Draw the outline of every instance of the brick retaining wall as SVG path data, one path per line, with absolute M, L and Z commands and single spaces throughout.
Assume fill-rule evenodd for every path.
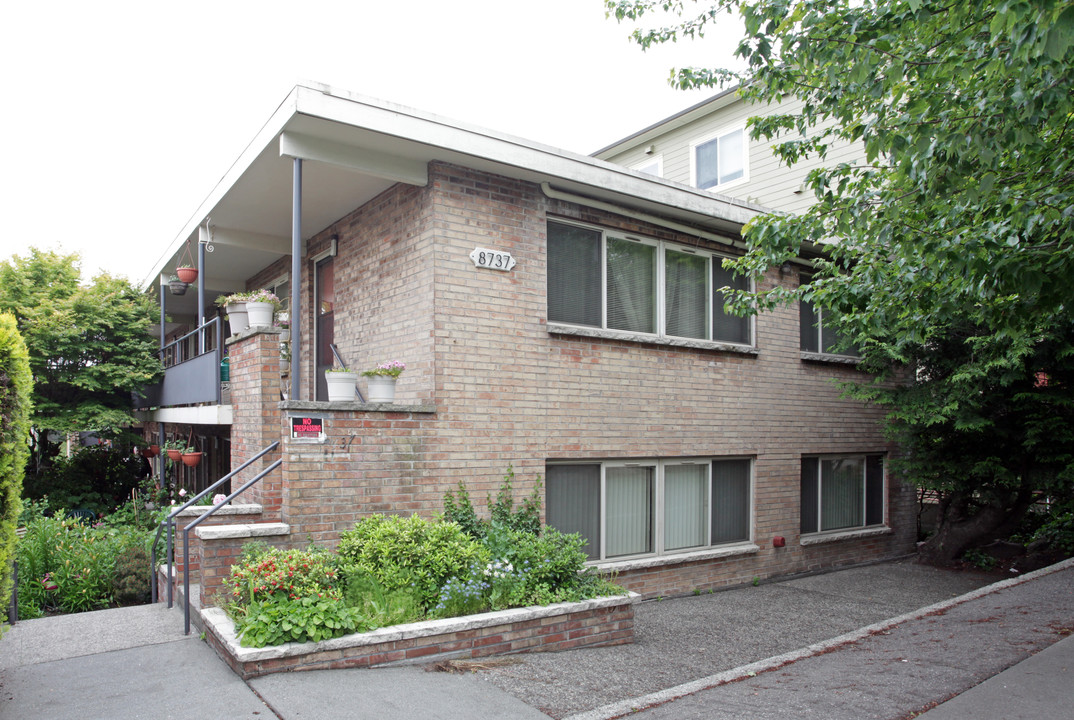
M 634 605 L 641 597 L 631 595 L 502 611 L 395 626 L 314 643 L 295 643 L 265 648 L 243 648 L 237 642 L 232 621 L 218 607 L 200 611 L 207 641 L 236 673 L 245 679 L 278 672 L 379 666 L 541 651 L 558 651 L 579 648 L 633 643 Z

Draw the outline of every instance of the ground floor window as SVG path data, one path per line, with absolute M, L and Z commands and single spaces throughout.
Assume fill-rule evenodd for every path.
M 881 525 L 884 521 L 884 463 L 882 454 L 872 455 L 859 455 L 804 457 L 802 461 L 801 486 L 801 534 Z
M 588 540 L 586 551 L 593 560 L 678 552 L 750 540 L 751 494 L 751 460 L 742 458 L 726 459 L 686 459 L 613 461 L 578 463 L 550 463 L 547 468 L 546 491 L 546 515 L 548 524 L 563 532 L 580 534 Z

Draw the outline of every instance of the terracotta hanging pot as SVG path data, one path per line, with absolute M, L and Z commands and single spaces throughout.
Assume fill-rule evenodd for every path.
M 201 461 L 203 453 L 201 452 L 192 452 L 190 453 L 183 453 L 181 457 L 183 464 L 189 467 L 197 466 Z
M 157 446 L 149 446 L 141 450 L 141 455 L 147 459 L 152 459 L 158 454 L 158 450 L 153 448 Z
M 176 270 L 176 274 L 181 281 L 189 284 L 195 282 L 198 276 L 198 270 L 195 268 L 187 266 L 188 267 L 178 267 Z
M 169 459 L 173 461 L 178 461 L 182 458 L 182 453 L 177 449 L 173 448 L 169 448 L 166 452 Z

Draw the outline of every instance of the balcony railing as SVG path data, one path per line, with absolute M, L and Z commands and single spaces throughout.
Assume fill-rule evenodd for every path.
M 135 405 L 145 407 L 167 407 L 205 403 L 221 404 L 221 363 L 223 358 L 222 319 L 216 317 L 163 347 L 159 352 L 166 374 L 161 382 L 145 389 Z

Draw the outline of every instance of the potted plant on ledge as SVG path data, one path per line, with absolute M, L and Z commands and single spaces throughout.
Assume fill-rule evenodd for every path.
M 245 295 L 246 308 L 249 319 L 250 327 L 265 326 L 269 327 L 273 326 L 273 317 L 280 304 L 279 298 L 273 293 L 266 289 L 261 289 Z
M 367 378 L 368 401 L 372 403 L 390 403 L 394 401 L 396 381 L 406 367 L 405 363 L 398 361 L 390 361 L 378 365 L 373 369 L 364 371 L 360 374 Z
M 358 376 L 357 372 L 350 371 L 345 368 L 339 369 L 332 368 L 325 371 L 325 377 L 329 402 L 355 401 L 355 390 Z
M 236 293 L 230 295 L 218 297 L 216 301 L 217 305 L 224 308 L 229 325 L 230 333 L 234 335 L 244 331 L 249 327 L 248 315 L 246 307 L 246 302 L 247 294 L 243 293 Z

